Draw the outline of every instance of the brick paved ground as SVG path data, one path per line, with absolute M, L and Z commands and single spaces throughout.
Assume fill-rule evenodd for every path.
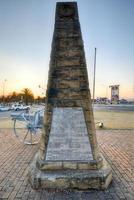
M 113 181 L 108 190 L 104 191 L 64 191 L 42 190 L 36 191 L 32 189 L 27 181 L 27 174 L 28 166 L 34 155 L 37 149 L 37 146 L 31 146 L 20 144 L 18 140 L 13 136 L 13 132 L 9 129 L 1 129 L 0 132 L 0 199 L 4 199 L 15 200 L 20 199 L 27 200 L 36 200 L 40 199 L 49 200 L 112 200 L 123 199 L 130 200 L 134 200 L 134 137 L 134 130 L 106 130 L 97 131 L 98 141 L 100 145 L 101 150 L 106 158 L 109 162 L 112 168 L 113 172 Z

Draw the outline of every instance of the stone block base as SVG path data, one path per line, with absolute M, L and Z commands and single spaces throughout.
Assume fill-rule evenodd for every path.
M 37 168 L 36 165 L 35 161 L 31 164 L 28 176 L 29 176 L 29 180 L 31 184 L 34 189 L 43 188 L 50 188 L 69 189 L 99 189 L 103 190 L 107 188 L 110 183 L 112 179 L 112 176 L 111 169 L 107 162 L 104 159 L 103 164 L 103 165 L 100 169 L 96 170 L 73 170 L 75 169 L 69 170 L 52 170 L 42 171 Z

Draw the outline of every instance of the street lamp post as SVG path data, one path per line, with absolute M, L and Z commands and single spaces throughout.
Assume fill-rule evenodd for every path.
M 3 103 L 4 105 L 5 97 L 5 87 L 7 79 L 4 79 L 3 86 Z

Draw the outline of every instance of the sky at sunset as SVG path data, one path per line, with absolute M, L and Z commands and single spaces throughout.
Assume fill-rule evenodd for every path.
M 44 88 L 46 88 L 51 47 L 52 38 L 54 27 L 54 23 L 56 0 L 0 0 L 0 86 L 0 96 L 3 91 L 3 87 L 5 87 L 5 94 L 15 91 L 19 92 L 26 87 L 30 88 L 34 93 L 35 95 L 42 95 L 43 90 L 38 87 L 39 84 Z M 96 82 L 96 97 L 101 96 L 101 97 L 110 96 L 110 90 L 107 86 L 114 84 L 120 84 L 120 98 L 129 98 L 134 99 L 134 0 L 77 0 L 78 4 L 79 14 L 85 50 L 89 79 L 91 94 L 92 92 L 94 55 L 94 48 L 97 48 Z

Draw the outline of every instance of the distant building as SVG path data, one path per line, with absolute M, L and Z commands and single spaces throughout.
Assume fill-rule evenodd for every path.
M 95 102 L 101 104 L 105 104 L 110 103 L 109 99 L 105 97 L 97 97 Z
M 118 102 L 121 104 L 128 104 L 128 101 L 126 99 L 122 99 Z
M 111 103 L 117 103 L 115 104 L 119 103 L 119 85 L 110 85 L 109 88 L 111 88 Z

